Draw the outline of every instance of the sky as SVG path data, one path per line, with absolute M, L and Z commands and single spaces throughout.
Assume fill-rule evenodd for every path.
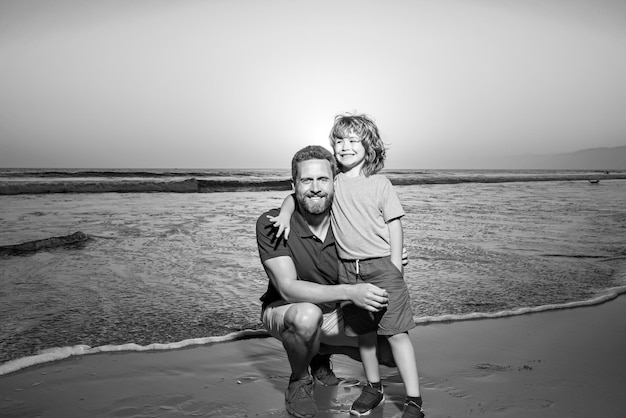
M 582 149 L 626 145 L 626 2 L 622 0 L 391 0 L 383 1 L 201 0 L 0 0 L 0 167 L 85 168 L 287 168 L 295 151 L 309 144 L 327 145 L 334 116 L 344 112 L 366 113 L 374 118 L 388 147 L 386 168 L 479 168 L 500 156 L 570 152 Z

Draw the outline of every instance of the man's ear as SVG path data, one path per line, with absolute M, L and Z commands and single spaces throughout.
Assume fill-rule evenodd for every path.
M 291 182 L 292 192 L 296 193 L 295 192 L 295 183 L 293 181 Z

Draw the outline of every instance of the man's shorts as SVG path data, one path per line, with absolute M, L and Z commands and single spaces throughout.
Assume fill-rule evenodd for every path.
M 343 314 L 341 309 L 338 305 L 336 308 L 323 313 L 323 322 L 321 328 L 320 342 L 328 345 L 358 347 L 358 341 L 356 337 L 350 337 L 345 335 L 344 328 Z M 261 320 L 268 332 L 277 339 L 282 340 L 281 334 L 286 330 L 284 317 L 288 310 L 293 304 L 287 302 L 283 300 L 278 300 L 267 305 L 263 311 L 261 316 Z

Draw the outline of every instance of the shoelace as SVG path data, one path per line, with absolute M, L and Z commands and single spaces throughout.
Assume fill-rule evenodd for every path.
M 307 382 L 302 381 L 298 381 L 297 384 L 297 388 L 294 394 L 293 399 L 299 399 L 304 398 L 311 397 L 311 392 L 310 394 L 308 388 L 310 387 Z
M 415 402 L 414 401 L 410 401 L 405 404 L 408 405 L 413 406 L 418 409 L 418 412 L 422 415 L 420 416 L 424 417 L 424 411 L 421 405 L 419 405 Z M 404 417 L 404 414 L 403 415 Z

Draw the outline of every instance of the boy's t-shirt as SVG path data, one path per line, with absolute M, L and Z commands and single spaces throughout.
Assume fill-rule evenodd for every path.
M 387 223 L 392 220 L 401 217 L 405 214 L 398 197 L 391 183 L 385 176 L 378 174 L 368 176 L 348 177 L 340 172 L 336 177 L 334 185 L 335 191 L 331 214 L 332 227 L 335 237 L 339 257 L 343 259 L 363 259 L 389 256 L 391 252 L 389 232 Z

